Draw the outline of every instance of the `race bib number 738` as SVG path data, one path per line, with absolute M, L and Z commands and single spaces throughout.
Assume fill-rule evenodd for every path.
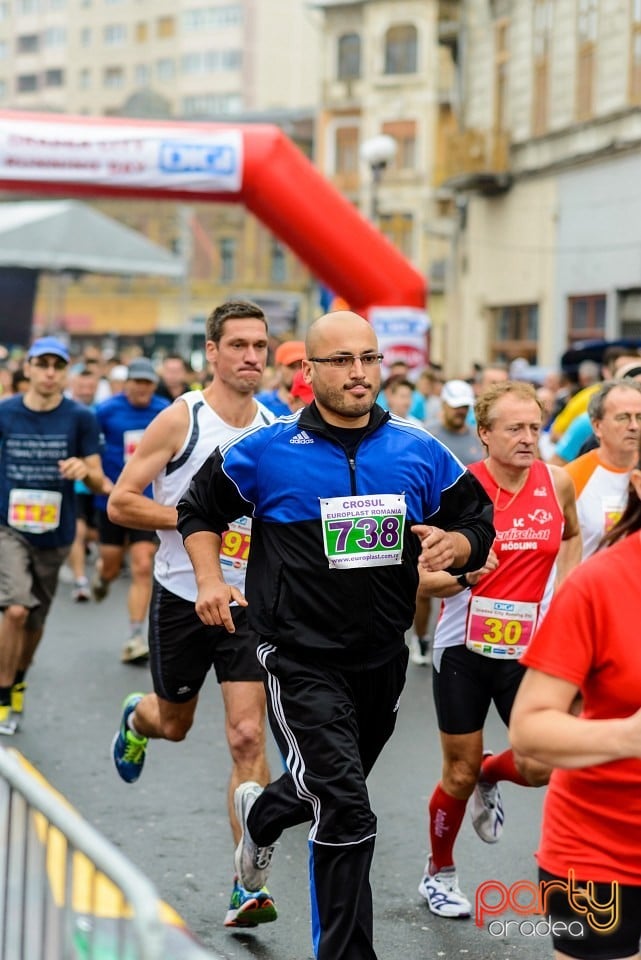
M 337 497 L 320 500 L 324 547 L 330 568 L 339 569 L 401 564 L 406 508 L 404 495 L 381 494 L 361 497 Z

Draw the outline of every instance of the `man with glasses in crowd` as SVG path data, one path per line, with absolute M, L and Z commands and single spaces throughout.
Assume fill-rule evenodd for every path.
M 375 960 L 370 874 L 377 820 L 370 806 L 365 780 L 394 727 L 408 659 L 404 635 L 412 621 L 420 563 L 429 570 L 472 571 L 484 564 L 493 536 L 491 503 L 479 484 L 443 445 L 422 429 L 385 413 L 375 402 L 380 385 L 382 357 L 372 325 L 354 313 L 339 310 L 318 319 L 308 331 L 303 372 L 316 397 L 300 414 L 252 431 L 216 450 L 205 462 L 178 505 L 178 526 L 193 564 L 199 589 L 195 608 L 203 623 L 234 629 L 230 603 L 247 606 L 250 624 L 259 636 L 258 657 L 265 668 L 270 724 L 288 770 L 262 790 L 256 782 L 242 783 L 235 792 L 235 806 L 243 833 L 234 858 L 243 887 L 258 891 L 267 881 L 274 844 L 284 828 L 312 820 L 309 838 L 314 950 L 318 960 Z M 242 515 L 252 516 L 252 544 L 246 578 L 246 597 L 225 582 L 217 559 L 226 525 Z
M 16 732 L 23 712 L 26 673 L 42 635 L 46 619 L 56 590 L 59 570 L 69 552 L 75 536 L 76 522 L 74 483 L 82 480 L 92 491 L 101 492 L 106 483 L 99 454 L 100 432 L 95 415 L 87 408 L 64 396 L 69 358 L 67 347 L 53 337 L 43 337 L 33 343 L 27 354 L 26 371 L 29 378 L 29 390 L 0 404 L 0 552 L 3 558 L 0 573 L 0 733 L 9 736 Z
M 595 552 L 602 538 L 619 519 L 627 503 L 631 470 L 637 466 L 639 437 L 641 432 L 641 384 L 635 380 L 622 379 L 607 381 L 601 384 L 589 399 L 588 413 L 599 447 L 584 454 L 565 466 L 572 479 L 576 491 L 577 509 L 583 544 L 583 560 Z

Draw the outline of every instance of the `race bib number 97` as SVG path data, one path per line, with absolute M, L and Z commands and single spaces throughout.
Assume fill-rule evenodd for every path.
M 220 554 L 221 566 L 244 570 L 247 566 L 251 539 L 251 518 L 242 518 L 229 524 L 229 528 L 222 535 Z
M 401 564 L 406 510 L 404 495 L 381 494 L 364 497 L 338 497 L 320 500 L 324 548 L 331 569 L 342 569 Z

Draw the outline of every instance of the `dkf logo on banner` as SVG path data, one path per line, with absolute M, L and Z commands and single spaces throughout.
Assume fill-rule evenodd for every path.
M 564 932 L 578 939 L 586 934 L 586 926 L 599 933 L 608 933 L 615 929 L 619 922 L 620 890 L 618 882 L 609 884 L 609 893 L 602 899 L 598 900 L 594 882 L 583 883 L 577 882 L 574 869 L 569 869 L 567 881 L 558 879 L 534 883 L 523 879 L 508 886 L 498 880 L 488 880 L 477 888 L 475 898 L 475 924 L 481 928 L 488 921 L 488 932 L 494 936 L 505 936 L 509 931 L 508 927 L 514 924 L 517 932 L 530 936 Z M 553 920 L 549 915 L 549 897 L 556 892 L 564 894 L 576 916 L 576 921 Z M 508 921 L 496 919 L 509 911 L 521 917 L 541 916 L 539 921 Z

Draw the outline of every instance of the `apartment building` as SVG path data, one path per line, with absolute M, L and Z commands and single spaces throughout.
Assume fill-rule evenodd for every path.
M 158 114 L 188 119 L 314 106 L 317 99 L 317 35 L 313 18 L 299 0 L 240 0 L 228 2 L 190 0 L 1 0 L 0 5 L 0 105 L 5 108 L 50 110 L 79 114 L 121 115 L 147 95 L 150 108 Z
M 320 88 L 318 19 L 301 0 L 64 0 L 0 0 L 0 108 L 77 114 L 197 120 L 277 123 L 309 156 L 312 150 L 315 112 Z M 204 319 L 216 302 L 238 292 L 261 300 L 273 315 L 275 332 L 289 330 L 307 315 L 314 292 L 314 279 L 285 247 L 241 207 L 196 204 L 187 208 L 173 203 L 108 201 L 97 204 L 103 210 L 185 256 L 191 271 L 184 285 L 145 280 L 68 276 L 42 279 L 36 311 L 40 327 L 56 326 L 80 337 L 152 333 L 161 328 L 167 335 L 191 329 L 196 337 L 202 334 Z
M 444 167 L 436 178 L 444 188 L 453 191 L 456 200 L 448 288 L 447 354 L 465 365 L 475 360 L 524 358 L 551 366 L 569 345 L 581 339 L 641 335 L 641 3 L 637 0 L 463 0 L 446 4 L 456 21 L 448 42 L 460 92 L 455 127 L 447 138 Z
M 439 44 L 439 6 L 436 0 L 317 0 L 312 4 L 323 16 L 322 94 L 318 128 L 317 163 L 328 176 L 428 278 L 430 288 L 429 307 L 433 356 L 439 356 L 443 334 L 443 305 L 444 273 L 450 250 L 450 219 L 442 215 L 450 209 L 451 193 L 434 189 L 441 129 L 449 127 L 456 76 L 451 59 Z M 396 150 L 383 164 L 369 163 L 364 154 L 373 140 L 381 135 L 391 138 Z

